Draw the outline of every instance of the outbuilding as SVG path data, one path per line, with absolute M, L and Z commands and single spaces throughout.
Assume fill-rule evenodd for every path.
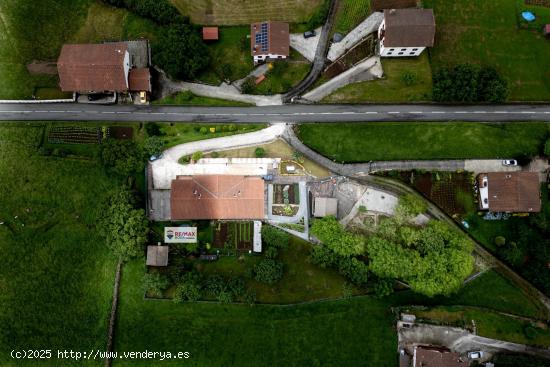
M 147 247 L 147 256 L 146 265 L 149 266 L 163 267 L 168 265 L 168 260 L 169 246 L 161 246 L 159 242 L 159 245 L 154 246 L 154 245 Z
M 315 218 L 316 217 L 337 216 L 337 209 L 338 201 L 336 198 L 322 197 L 316 197 L 314 201 L 313 213 Z

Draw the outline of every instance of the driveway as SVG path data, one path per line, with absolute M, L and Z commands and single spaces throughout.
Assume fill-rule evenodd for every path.
M 155 161 L 150 164 L 153 178 L 153 188 L 158 189 L 170 189 L 170 181 L 183 172 L 186 166 L 179 164 L 178 159 L 183 156 L 192 154 L 197 151 L 207 152 L 240 148 L 250 146 L 269 143 L 282 135 L 286 126 L 278 124 L 255 132 L 192 142 L 178 145 L 164 151 L 161 159 Z M 267 162 L 260 160 L 256 160 L 253 162 L 243 162 L 242 170 L 253 169 L 252 173 L 245 171 L 249 174 L 256 173 L 261 175 L 267 172 Z M 220 169 L 224 170 L 229 167 L 229 164 L 222 164 Z
M 380 12 L 374 12 L 355 28 L 346 35 L 343 40 L 337 43 L 332 43 L 329 50 L 327 58 L 331 61 L 335 61 L 337 59 L 363 39 L 365 37 L 372 33 L 377 31 L 383 19 L 383 14 Z
M 305 38 L 303 37 L 303 33 L 290 34 L 290 46 L 311 62 L 313 62 L 315 58 L 316 52 L 319 42 L 322 30 L 320 26 L 319 28 L 315 29 L 316 35 L 315 37 Z

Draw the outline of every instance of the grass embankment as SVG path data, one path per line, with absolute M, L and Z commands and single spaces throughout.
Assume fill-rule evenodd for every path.
M 43 125 L 33 127 L 2 124 L 0 128 L 0 196 L 0 250 L 2 254 L 0 273 L 0 365 L 37 365 L 33 360 L 11 360 L 9 350 L 50 349 L 72 349 L 76 351 L 95 349 L 104 350 L 115 268 L 115 261 L 96 228 L 98 206 L 104 194 L 120 182 L 105 174 L 96 162 L 37 156 L 36 149 L 41 140 Z M 75 361 L 56 359 L 56 355 L 49 362 L 42 360 L 41 365 L 74 365 Z M 98 364 L 80 361 L 79 364 Z
M 323 103 L 378 103 L 401 102 L 422 102 L 431 100 L 432 86 L 432 80 L 430 63 L 427 53 L 424 53 L 417 58 L 392 59 L 388 58 L 384 58 L 381 60 L 384 72 L 383 78 L 379 80 L 369 81 L 350 84 L 339 89 L 330 95 L 323 99 Z
M 235 130 L 231 131 L 230 125 L 212 124 L 183 124 L 159 123 L 160 129 L 163 134 L 162 137 L 165 143 L 165 147 L 169 147 L 189 142 L 233 135 L 256 131 L 265 128 L 266 124 L 244 124 L 234 125 Z M 207 129 L 207 133 L 202 133 L 201 130 L 203 127 Z M 213 128 L 215 132 L 209 130 Z
M 231 107 L 253 106 L 252 104 L 228 100 L 198 96 L 188 91 L 184 91 L 164 98 L 159 100 L 153 101 L 153 104 L 163 105 L 204 106 Z
M 299 136 L 304 143 L 321 154 L 340 162 L 366 162 L 372 160 L 450 159 L 505 158 L 536 155 L 540 152 L 549 132 L 548 126 L 543 123 L 520 124 L 443 123 L 408 123 L 343 124 L 299 125 Z
M 534 29 L 524 29 L 525 24 L 520 18 L 520 12 L 528 8 L 533 10 L 540 22 L 550 22 L 550 9 L 542 7 L 527 7 L 522 0 L 514 1 L 507 0 L 481 1 L 459 0 L 450 2 L 446 0 L 427 0 L 422 3 L 427 8 L 434 8 L 437 26 L 435 47 L 430 51 L 433 69 L 464 62 L 493 66 L 509 81 L 511 94 L 509 99 L 515 101 L 537 101 L 550 99 L 550 70 L 542 60 L 547 60 L 550 56 L 550 49 L 542 34 L 542 27 L 534 27 Z

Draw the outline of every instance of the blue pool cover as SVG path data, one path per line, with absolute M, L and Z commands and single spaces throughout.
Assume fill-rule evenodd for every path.
M 528 11 L 523 11 L 522 14 L 523 19 L 529 22 L 530 22 L 534 21 L 536 17 L 535 16 L 532 12 Z

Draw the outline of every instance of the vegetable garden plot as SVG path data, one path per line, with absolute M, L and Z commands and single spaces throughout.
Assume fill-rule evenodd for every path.
M 253 227 L 252 222 L 247 221 L 243 222 L 218 222 L 215 226 L 214 242 L 213 246 L 217 248 L 232 248 L 243 251 L 252 249 L 253 235 Z
M 101 129 L 97 127 L 61 126 L 51 127 L 49 131 L 47 141 L 52 144 L 100 144 L 102 140 L 103 136 Z

